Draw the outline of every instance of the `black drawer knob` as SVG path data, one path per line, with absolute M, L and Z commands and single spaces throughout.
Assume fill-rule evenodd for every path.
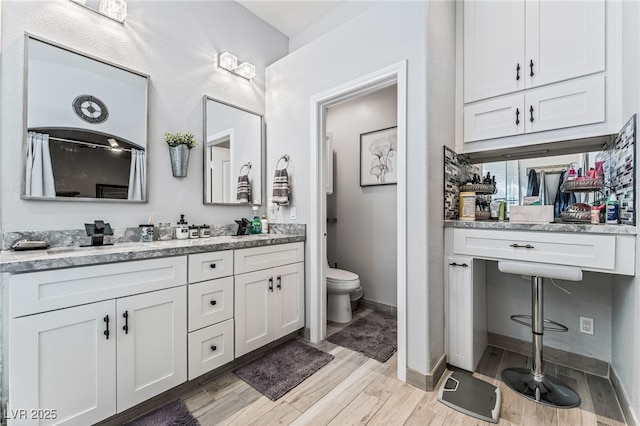
M 214 306 L 217 304 L 217 301 L 215 300 L 211 300 L 210 303 L 213 307 Z
M 209 265 L 210 267 L 210 268 L 214 269 L 216 268 L 216 264 L 214 263 L 213 263 Z
M 217 349 L 218 348 L 214 345 L 212 345 L 211 348 L 212 351 L 216 351 Z

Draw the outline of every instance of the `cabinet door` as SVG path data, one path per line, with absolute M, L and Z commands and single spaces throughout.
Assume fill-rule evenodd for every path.
M 464 108 L 464 141 L 467 142 L 515 135 L 524 133 L 525 127 L 524 94 L 520 93 L 486 101 L 482 101 L 469 105 Z
M 575 80 L 526 91 L 525 96 L 525 132 L 529 133 L 604 122 L 605 118 L 605 77 L 601 75 Z
M 187 332 L 186 287 L 182 286 L 169 289 L 117 299 L 118 326 L 117 331 L 117 409 L 121 412 L 185 381 L 187 377 Z
M 234 322 L 232 318 L 225 321 L 193 332 L 188 334 L 189 372 L 189 380 L 193 380 L 201 375 L 206 373 L 227 363 L 233 361 L 234 357 Z
M 274 299 L 273 294 L 275 287 L 275 277 L 272 269 L 268 269 L 235 276 L 235 331 L 235 356 L 238 357 L 273 341 L 274 332 L 273 323 L 273 309 Z
M 487 344 L 486 295 L 484 262 L 469 257 L 451 256 L 448 261 L 447 274 L 448 291 L 447 296 L 447 321 L 448 363 L 473 372 L 477 365 Z
M 525 42 L 524 37 L 524 0 L 505 1 L 464 1 L 464 38 L 463 42 L 464 78 L 464 102 L 467 103 L 520 90 L 524 88 L 526 66 L 524 55 Z
M 9 378 L 10 397 L 9 404 L 9 424 L 35 424 L 46 425 L 61 424 L 74 425 L 95 423 L 116 413 L 116 346 L 114 312 L 115 301 L 106 301 L 10 320 L 10 342 L 9 346 L 11 367 Z M 32 419 L 32 410 L 55 410 L 55 419 L 39 421 Z M 26 410 L 26 421 L 20 419 L 19 410 Z M 104 335 L 108 323 L 110 335 Z
M 534 87 L 595 73 L 605 71 L 605 0 L 573 1 L 526 0 L 526 73 L 526 87 Z
M 272 271 L 275 276 L 274 320 L 275 334 L 274 338 L 277 339 L 295 331 L 303 327 L 305 319 L 304 310 L 304 263 L 298 263 L 276 268 Z

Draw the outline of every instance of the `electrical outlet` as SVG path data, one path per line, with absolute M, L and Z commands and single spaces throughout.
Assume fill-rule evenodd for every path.
M 594 318 L 584 317 L 580 316 L 580 332 L 585 334 L 594 335 Z
M 290 218 L 291 220 L 295 220 L 297 217 L 297 208 L 295 207 L 291 207 L 290 210 Z

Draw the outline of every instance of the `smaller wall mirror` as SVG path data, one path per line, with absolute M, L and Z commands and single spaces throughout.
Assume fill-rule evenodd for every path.
M 143 75 L 27 35 L 26 40 L 26 123 L 22 198 L 36 200 L 124 200 L 140 202 L 147 201 L 146 179 L 147 129 L 147 90 L 148 76 Z
M 204 103 L 205 126 L 204 131 L 204 200 L 204 204 L 222 204 L 226 205 L 243 204 L 261 205 L 264 192 L 263 166 L 264 156 L 263 125 L 263 117 L 256 113 L 204 96 Z

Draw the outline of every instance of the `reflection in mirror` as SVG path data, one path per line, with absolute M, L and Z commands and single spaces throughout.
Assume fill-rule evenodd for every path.
M 264 146 L 262 136 L 262 116 L 252 112 L 227 104 L 205 96 L 204 101 L 205 122 L 204 137 L 204 204 L 250 204 L 259 205 L 264 191 L 262 174 L 263 170 Z
M 86 56 L 27 35 L 26 42 L 27 68 L 26 89 L 27 95 L 24 181 L 22 197 L 28 199 L 65 200 L 112 199 L 146 202 L 147 92 L 148 77 Z
M 534 171 L 539 189 L 540 175 L 544 170 L 544 181 L 550 202 L 553 205 L 561 183 L 561 176 L 573 166 L 577 174 L 579 169 L 588 170 L 595 167 L 596 156 L 598 152 L 576 154 L 495 162 L 479 164 L 480 169 L 485 176 L 489 171 L 492 176 L 496 176 L 496 193 L 491 197 L 492 201 L 506 201 L 507 205 L 523 205 L 523 197 L 531 195 L 531 187 L 530 176 L 535 176 L 530 172 Z M 602 197 L 602 194 L 586 192 L 575 194 L 577 202 L 593 203 L 595 197 Z

